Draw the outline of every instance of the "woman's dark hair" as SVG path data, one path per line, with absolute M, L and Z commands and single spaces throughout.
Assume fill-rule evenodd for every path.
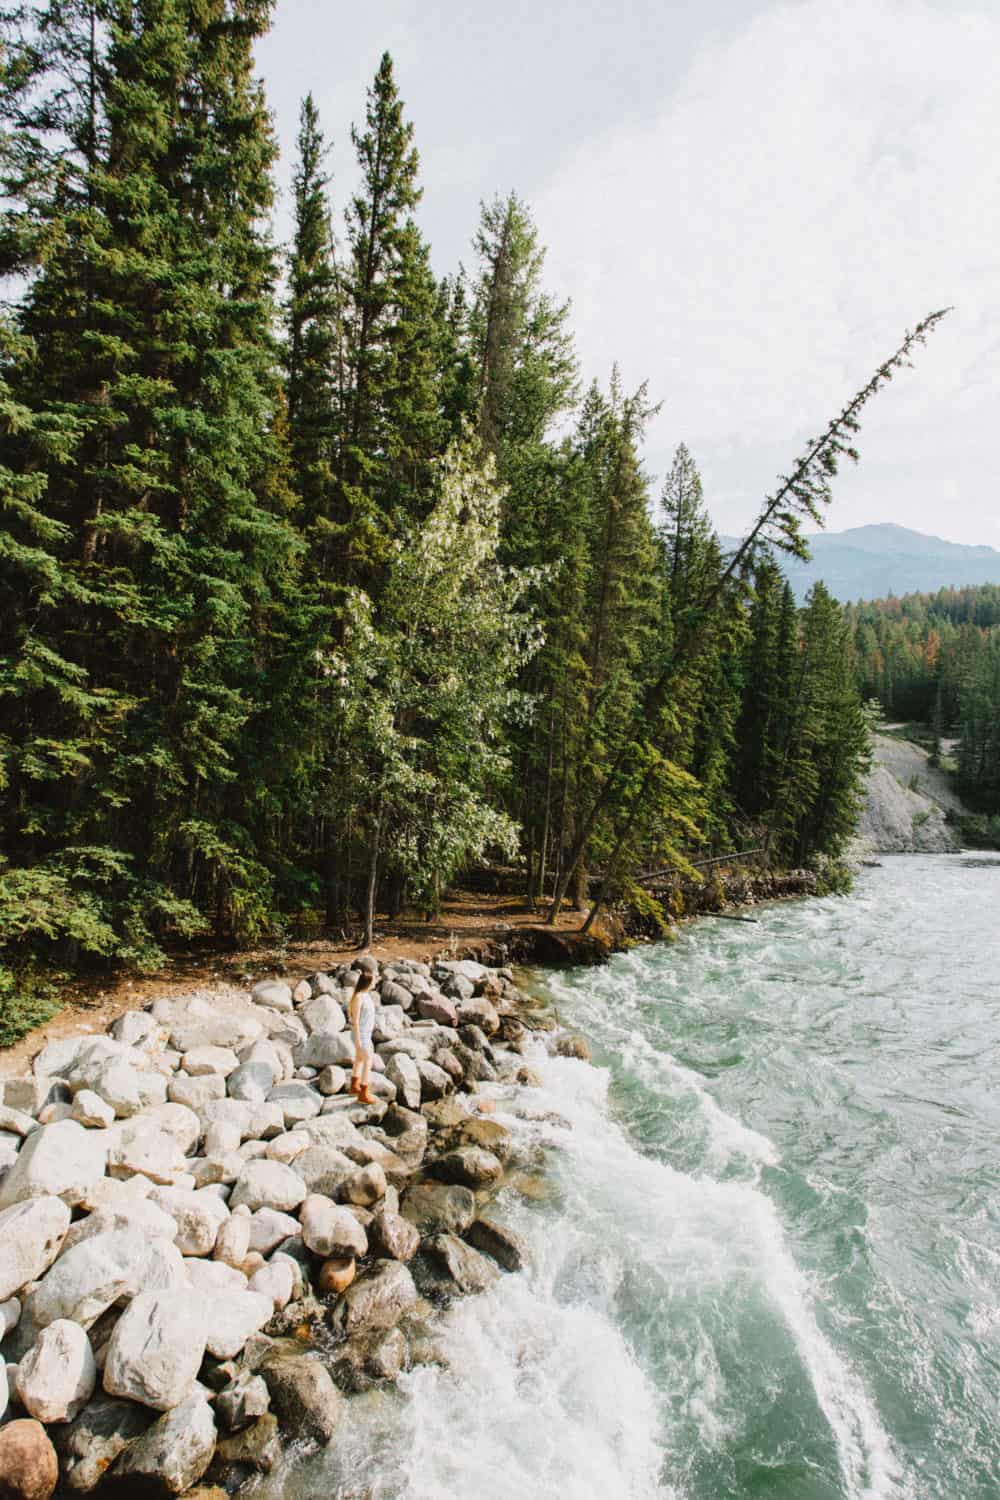
M 354 992 L 357 993 L 366 990 L 372 986 L 374 982 L 374 976 L 369 970 L 362 970 L 359 975 L 354 987 Z

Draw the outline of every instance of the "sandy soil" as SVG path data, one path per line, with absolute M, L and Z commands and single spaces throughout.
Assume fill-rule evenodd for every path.
M 954 828 L 944 819 L 947 812 L 965 813 L 966 809 L 954 789 L 948 772 L 929 766 L 929 753 L 918 745 L 883 734 L 876 734 L 873 741 L 874 760 L 869 779 L 865 806 L 860 819 L 854 854 L 921 852 L 951 852 L 962 847 Z

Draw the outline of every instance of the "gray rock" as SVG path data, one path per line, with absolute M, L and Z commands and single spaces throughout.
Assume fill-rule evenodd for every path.
M 321 1033 L 336 1034 L 344 1030 L 346 1023 L 344 1011 L 339 1001 L 333 995 L 325 994 L 319 996 L 304 1007 L 300 1014 L 309 1034 Z
M 0 1210 L 31 1198 L 53 1196 L 59 1197 L 71 1207 L 80 1202 L 87 1189 L 104 1175 L 107 1153 L 102 1132 L 88 1131 L 74 1120 L 64 1120 L 40 1127 L 28 1136 L 0 1188 Z
M 474 1193 L 468 1187 L 424 1181 L 407 1190 L 402 1203 L 401 1214 L 414 1225 L 422 1236 L 442 1232 L 459 1235 L 465 1232 L 474 1220 L 476 1207 Z
M 383 1007 L 398 1007 L 407 1012 L 413 1005 L 414 995 L 411 989 L 391 979 L 384 979 L 379 991 Z
M 0 1105 L 0 1131 L 10 1134 L 22 1139 L 26 1137 L 38 1128 L 38 1123 L 30 1113 L 4 1105 Z
M 143 1127 L 111 1146 L 108 1156 L 108 1171 L 113 1178 L 124 1179 L 136 1175 L 144 1175 L 157 1184 L 171 1185 L 185 1168 L 185 1153 L 174 1135 L 151 1122 L 143 1115 L 138 1123 L 143 1123 Z
M 35 1326 L 42 1329 L 58 1319 L 68 1318 L 87 1329 L 114 1302 L 135 1297 L 140 1291 L 176 1291 L 185 1285 L 182 1257 L 173 1244 L 163 1238 L 150 1239 L 143 1231 L 119 1230 L 95 1235 L 65 1252 L 30 1293 L 24 1304 Z
M 285 1126 L 290 1129 L 305 1120 L 313 1118 L 319 1114 L 324 1098 L 306 1083 L 297 1080 L 278 1085 L 271 1090 L 268 1096 L 268 1102 L 279 1104 L 283 1110 Z
M 88 1089 L 81 1089 L 74 1097 L 72 1108 L 72 1118 L 85 1127 L 92 1128 L 105 1128 L 111 1125 L 115 1118 L 115 1108 L 95 1091 Z
M 144 1291 L 135 1296 L 116 1325 L 109 1344 L 102 1382 L 106 1393 L 134 1400 L 155 1410 L 167 1411 L 186 1401 L 192 1391 L 206 1347 L 205 1310 L 215 1302 L 179 1296 L 166 1292 Z
M 144 1433 L 155 1419 L 149 1410 L 130 1401 L 98 1394 L 82 1411 L 73 1422 L 53 1435 L 59 1452 L 62 1480 L 72 1493 L 89 1493 L 96 1488 L 115 1461 L 133 1441 Z
M 263 1021 L 249 1015 L 237 1017 L 220 1015 L 216 1017 L 185 1021 L 172 1027 L 170 1035 L 170 1045 L 178 1051 L 185 1054 L 197 1047 L 206 1046 L 216 1046 L 237 1050 L 266 1034 Z
M 329 995 L 339 993 L 339 987 L 327 973 L 318 972 L 310 977 L 309 981 L 313 995 Z
M 277 980 L 264 980 L 254 985 L 251 994 L 252 1003 L 283 1012 L 291 1012 L 293 1008 L 293 996 L 291 988 L 284 982 Z
M 316 1085 L 323 1096 L 333 1096 L 341 1093 L 346 1085 L 348 1077 L 346 1070 L 341 1067 L 331 1065 L 322 1069 L 318 1076 Z
M 315 1067 L 321 1069 L 327 1066 L 353 1066 L 355 1052 L 353 1038 L 345 1031 L 317 1031 L 312 1034 L 302 1043 L 294 1048 L 293 1055 L 296 1064 Z
M 526 1242 L 514 1231 L 491 1217 L 484 1216 L 474 1221 L 464 1236 L 476 1249 L 488 1255 L 507 1271 L 514 1272 L 521 1270 L 528 1262 L 529 1254 Z
M 175 1220 L 160 1207 L 147 1199 L 134 1198 L 131 1202 L 124 1202 L 115 1207 L 100 1209 L 73 1223 L 66 1236 L 60 1253 L 64 1255 L 75 1246 L 98 1235 L 119 1231 L 141 1232 L 149 1238 L 158 1237 L 172 1242 L 177 1232 Z
M 475 1146 L 464 1146 L 446 1153 L 432 1162 L 427 1169 L 433 1176 L 444 1182 L 461 1184 L 472 1189 L 495 1185 L 503 1175 L 502 1163 L 492 1153 Z
M 50 1196 L 25 1199 L 0 1212 L 0 1302 L 5 1303 L 17 1291 L 40 1278 L 58 1255 L 70 1223 L 70 1209 L 60 1198 Z
M 215 1404 L 216 1417 L 221 1427 L 229 1432 L 239 1431 L 269 1410 L 269 1396 L 266 1384 L 262 1377 L 244 1372 L 219 1392 Z
M 225 1077 L 235 1071 L 239 1064 L 235 1051 L 230 1047 L 209 1044 L 196 1046 L 186 1052 L 183 1059 L 183 1068 L 192 1077 L 216 1074 Z
M 87 1335 L 79 1325 L 69 1320 L 56 1320 L 42 1331 L 33 1347 L 20 1361 L 17 1378 L 17 1396 L 29 1415 L 45 1423 L 72 1421 L 93 1396 L 97 1378 L 95 1360 Z
M 24 1077 L 4 1080 L 0 1086 L 0 1095 L 5 1106 L 35 1118 L 48 1103 L 70 1098 L 69 1089 L 61 1079 L 32 1075 Z
M 256 1103 L 263 1102 L 274 1085 L 275 1079 L 274 1069 L 265 1061 L 250 1061 L 239 1066 L 229 1075 L 226 1083 L 227 1091 L 230 1097 L 239 1100 Z
M 250 1277 L 249 1290 L 268 1299 L 273 1309 L 281 1310 L 293 1299 L 299 1279 L 290 1259 L 285 1258 L 280 1260 L 273 1260 L 262 1267 Z
M 463 999 L 458 1008 L 459 1024 L 463 1026 L 471 1024 L 476 1025 L 488 1036 L 493 1036 L 500 1029 L 500 1016 L 489 1000 L 482 996 Z
M 376 1159 L 356 1170 L 343 1186 L 343 1195 L 349 1203 L 368 1208 L 372 1207 L 384 1197 L 387 1189 L 386 1171 Z
M 406 1022 L 405 1013 L 402 1007 L 395 1005 L 383 1005 L 376 1008 L 373 1032 L 373 1038 L 376 1044 L 385 1043 L 402 1035 Z
M 310 1193 L 322 1194 L 331 1197 L 337 1195 L 344 1182 L 350 1178 L 356 1169 L 356 1164 L 342 1151 L 332 1146 L 316 1144 L 295 1157 L 294 1168 L 306 1185 Z
M 310 1251 L 323 1257 L 349 1258 L 366 1255 L 368 1245 L 366 1234 L 349 1210 L 335 1204 L 321 1194 L 310 1194 L 303 1203 L 300 1212 L 301 1231 L 303 1242 Z
M 412 1276 L 406 1266 L 395 1260 L 378 1261 L 370 1274 L 352 1284 L 338 1299 L 330 1315 L 330 1322 L 335 1331 L 348 1335 L 393 1327 L 419 1300 Z
M 272 1413 L 266 1413 L 240 1432 L 223 1439 L 218 1443 L 211 1478 L 219 1477 L 224 1489 L 232 1490 L 233 1485 L 239 1486 L 246 1478 L 254 1474 L 269 1473 L 276 1467 L 282 1456 L 281 1436 L 277 1420 Z
M 147 1011 L 129 1011 L 118 1017 L 110 1028 L 111 1034 L 115 1039 L 128 1046 L 138 1046 L 154 1037 L 158 1029 L 156 1021 Z
M 471 1246 L 451 1233 L 441 1233 L 426 1240 L 422 1247 L 422 1255 L 427 1257 L 436 1273 L 447 1277 L 459 1293 L 474 1294 L 485 1290 L 499 1275 L 497 1267 Z
M 210 1260 L 198 1258 L 185 1258 L 184 1263 L 184 1272 L 188 1285 L 193 1292 L 212 1298 L 216 1295 L 248 1291 L 248 1279 L 239 1269 L 220 1260 Z M 227 1221 L 232 1224 L 240 1223 L 238 1219 Z
M 452 1090 L 454 1086 L 452 1080 L 445 1071 L 430 1061 L 421 1060 L 415 1063 L 421 1080 L 422 1099 L 431 1101 L 439 1099 Z
M 420 1236 L 415 1226 L 397 1212 L 387 1207 L 375 1214 L 368 1232 L 369 1251 L 377 1258 L 393 1259 L 404 1263 L 411 1260 L 419 1248 Z
M 123 1452 L 110 1478 L 110 1491 L 116 1495 L 154 1500 L 183 1494 L 203 1476 L 211 1461 L 216 1445 L 216 1428 L 211 1408 L 201 1391 L 197 1391 L 157 1420 Z
M 267 1143 L 266 1154 L 269 1159 L 276 1160 L 288 1165 L 292 1164 L 310 1145 L 310 1137 L 304 1132 L 300 1130 L 293 1130 L 276 1137 Z
M 263 1207 L 271 1207 L 283 1212 L 296 1209 L 306 1196 L 308 1189 L 302 1177 L 290 1167 L 272 1160 L 260 1159 L 248 1163 L 237 1180 L 230 1201 L 231 1208 L 245 1203 L 253 1211 Z
M 261 1364 L 260 1373 L 267 1385 L 273 1407 L 290 1436 L 326 1444 L 330 1442 L 341 1419 L 343 1400 L 328 1372 L 318 1359 L 304 1355 L 272 1354 Z
M 473 998 L 476 986 L 462 975 L 451 974 L 441 983 L 441 994 L 458 1002 Z

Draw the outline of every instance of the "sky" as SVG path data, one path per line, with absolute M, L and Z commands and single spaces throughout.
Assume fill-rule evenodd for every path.
M 645 381 L 662 410 L 649 427 L 645 464 L 657 489 L 679 441 L 695 454 L 714 522 L 727 535 L 745 528 L 777 478 L 926 312 L 953 308 L 913 364 L 867 408 L 859 441 L 861 461 L 836 477 L 828 529 L 890 521 L 955 541 L 1000 546 L 1000 177 L 996 160 L 1000 131 L 1000 5 L 953 0 L 805 0 L 777 5 L 745 0 L 508 0 L 501 6 L 476 0 L 277 0 L 275 26 L 257 53 L 282 146 L 282 181 L 291 178 L 299 102 L 312 89 L 332 144 L 333 202 L 341 206 L 357 181 L 349 125 L 363 117 L 365 91 L 383 50 L 389 49 L 420 154 L 424 197 L 418 213 L 440 275 L 468 262 L 480 201 L 514 189 L 530 205 L 547 251 L 544 279 L 553 295 L 570 298 L 583 379 L 606 381 L 616 361 L 629 388 Z M 278 209 L 278 234 L 288 231 L 287 189 Z

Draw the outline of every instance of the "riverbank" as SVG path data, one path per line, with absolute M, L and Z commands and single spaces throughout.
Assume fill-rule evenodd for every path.
M 529 1062 L 533 1031 L 552 1025 L 516 986 L 511 971 L 463 960 L 377 962 L 366 956 L 357 963 L 377 971 L 375 1103 L 364 1106 L 345 1091 L 353 1050 L 344 1012 L 355 972 L 345 965 L 290 986 L 279 979 L 156 1000 L 118 1016 L 106 1036 L 79 1035 L 50 1042 L 21 1076 L 5 1081 L 0 1116 L 0 1306 L 6 1374 L 0 1394 L 0 1493 L 45 1500 L 58 1482 L 67 1493 L 182 1494 L 204 1479 L 232 1491 L 275 1467 L 286 1445 L 329 1444 L 340 1424 L 346 1396 L 393 1384 L 400 1372 L 434 1357 L 434 1310 L 523 1266 L 525 1246 L 490 1206 L 503 1185 L 519 1178 L 524 1193 L 541 1190 L 516 1156 L 510 1131 L 496 1119 L 496 1097 L 539 1085 Z M 586 1055 L 579 1039 L 551 1037 L 553 1050 Z

